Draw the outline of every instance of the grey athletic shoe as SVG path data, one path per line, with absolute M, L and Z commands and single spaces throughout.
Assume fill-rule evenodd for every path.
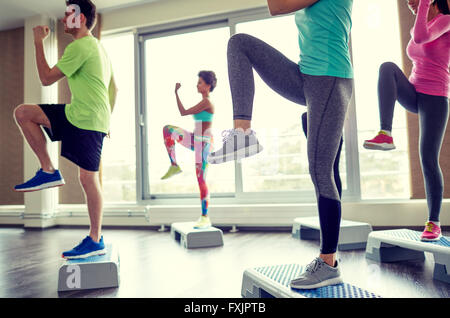
M 338 266 L 338 262 L 336 260 L 336 267 L 332 267 L 326 264 L 319 256 L 308 265 L 305 272 L 297 278 L 292 280 L 290 283 L 290 287 L 297 289 L 313 289 L 326 286 L 339 284 L 343 283 L 341 276 L 340 270 Z
M 222 132 L 223 140 L 223 147 L 217 151 L 211 153 L 208 157 L 208 162 L 212 164 L 217 164 L 222 163 L 233 160 L 238 160 L 255 155 L 263 150 L 263 148 L 260 144 L 257 139 L 254 131 L 252 131 L 248 134 L 246 134 L 240 129 L 233 129 Z

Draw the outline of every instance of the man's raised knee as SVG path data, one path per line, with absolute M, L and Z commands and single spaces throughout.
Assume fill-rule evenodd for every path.
M 18 123 L 22 123 L 28 121 L 32 121 L 40 125 L 45 125 L 46 127 L 50 127 L 50 124 L 48 119 L 45 115 L 41 108 L 37 105 L 27 104 L 21 104 L 14 109 L 14 117 Z
M 21 104 L 15 108 L 13 113 L 14 117 L 18 122 L 22 122 L 22 121 L 26 120 L 27 112 L 27 105 Z

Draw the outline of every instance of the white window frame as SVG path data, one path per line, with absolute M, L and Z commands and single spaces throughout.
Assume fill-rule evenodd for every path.
M 146 68 L 145 61 L 145 40 L 221 27 L 230 27 L 230 37 L 236 33 L 236 25 L 240 23 L 272 18 L 267 9 L 263 7 L 226 14 L 222 14 L 142 28 L 134 30 L 135 44 L 136 110 L 136 185 L 137 203 L 145 205 L 189 205 L 198 203 L 198 194 L 184 194 L 180 195 L 170 194 L 151 195 L 148 170 L 147 127 L 147 107 L 145 75 Z M 310 203 L 315 202 L 315 195 L 313 191 L 243 192 L 242 166 L 240 162 L 235 162 L 235 193 L 211 193 L 215 204 L 244 204 L 285 203 L 289 204 L 298 203 Z M 349 107 L 344 129 L 344 138 L 346 154 L 347 188 L 343 192 L 343 201 L 361 201 L 361 193 L 357 130 L 356 107 L 354 93 Z

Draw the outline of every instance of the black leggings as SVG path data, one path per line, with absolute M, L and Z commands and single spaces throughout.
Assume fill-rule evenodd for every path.
M 397 65 L 390 62 L 381 65 L 379 74 L 378 91 L 381 129 L 392 131 L 392 126 L 395 102 L 397 101 L 408 111 L 419 115 L 420 133 L 419 149 L 429 213 L 429 220 L 439 222 L 439 218 L 442 202 L 444 185 L 442 173 L 439 163 L 439 156 L 448 120 L 448 98 L 443 96 L 436 96 L 418 93 Z

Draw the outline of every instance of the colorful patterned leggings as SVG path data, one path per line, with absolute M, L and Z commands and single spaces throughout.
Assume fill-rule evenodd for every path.
M 210 197 L 206 181 L 206 176 L 208 165 L 207 157 L 210 153 L 213 142 L 213 137 L 210 135 L 196 135 L 181 128 L 167 124 L 163 129 L 164 142 L 172 165 L 177 165 L 175 150 L 175 141 L 187 148 L 195 152 L 195 159 L 196 173 L 200 191 L 200 196 L 202 208 L 202 215 L 205 216 L 208 214 L 209 201 Z

